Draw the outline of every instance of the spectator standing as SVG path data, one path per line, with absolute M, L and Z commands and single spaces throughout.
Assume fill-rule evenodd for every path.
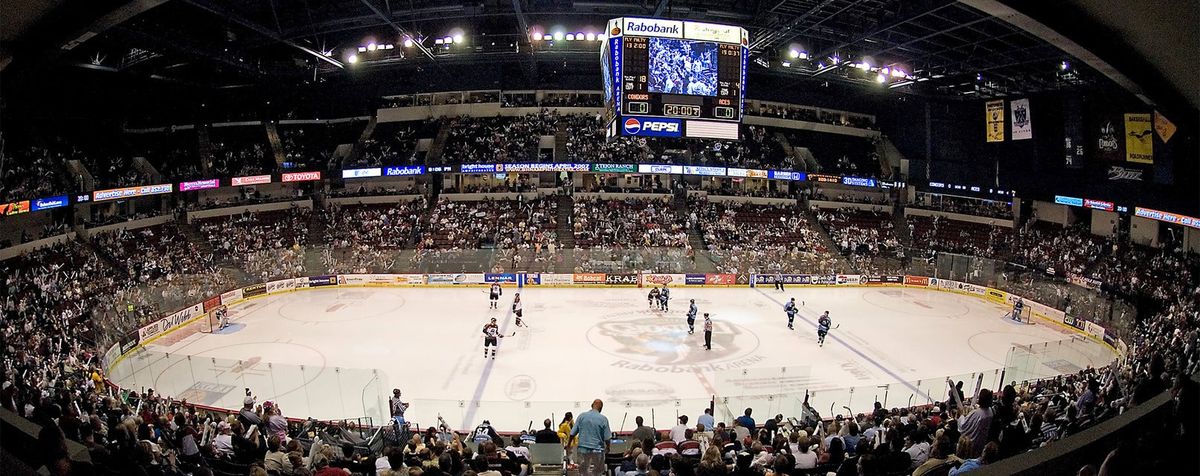
M 746 408 L 743 415 L 738 417 L 736 420 L 736 422 L 747 429 L 750 433 L 754 433 L 756 430 L 756 424 L 755 420 L 751 416 L 752 412 L 752 408 Z
M 635 442 L 639 443 L 649 440 L 653 441 L 656 440 L 656 434 L 653 428 L 644 425 L 644 420 L 642 416 L 635 417 L 635 422 L 637 426 L 630 436 Z
M 697 423 L 705 426 L 703 427 L 710 431 L 715 428 L 715 421 L 713 415 L 713 410 L 710 408 L 705 408 L 703 414 L 697 418 Z
M 965 417 L 960 417 L 959 429 L 962 435 L 970 438 L 973 443 L 973 451 L 978 454 L 987 443 L 990 426 L 994 417 L 993 402 L 993 393 L 987 389 L 981 389 L 979 393 L 978 407 Z
M 670 434 L 671 440 L 678 444 L 686 439 L 686 431 L 689 429 L 687 425 L 688 419 L 686 415 L 680 415 L 678 421 L 679 423 L 671 429 Z
M 580 461 L 580 476 L 600 476 L 607 472 L 604 466 L 604 458 L 609 448 L 611 433 L 607 417 L 601 414 L 603 403 L 599 398 L 592 402 L 590 411 L 581 414 L 579 420 L 571 430 L 570 436 L 578 438 L 578 450 Z

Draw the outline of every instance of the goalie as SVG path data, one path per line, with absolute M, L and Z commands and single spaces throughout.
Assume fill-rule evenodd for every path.
M 1010 318 L 1015 321 L 1022 321 L 1022 318 L 1024 306 L 1023 299 L 1019 297 L 1014 304 L 1010 316 Z

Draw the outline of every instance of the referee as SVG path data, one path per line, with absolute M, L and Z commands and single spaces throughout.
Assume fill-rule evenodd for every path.
M 704 313 L 704 334 L 705 346 L 706 350 L 711 350 L 711 344 L 713 325 L 710 317 L 708 313 Z

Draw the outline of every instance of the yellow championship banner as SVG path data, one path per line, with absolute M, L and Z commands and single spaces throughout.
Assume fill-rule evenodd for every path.
M 1158 135 L 1163 142 L 1166 143 L 1172 138 L 1178 127 L 1161 113 L 1156 111 L 1155 116 L 1154 127 Z
M 1124 115 L 1125 124 L 1126 156 L 1128 162 L 1148 164 L 1153 164 L 1153 144 L 1151 115 L 1148 113 L 1128 114 Z
M 986 120 L 987 124 L 986 139 L 987 142 L 1003 142 L 1005 138 L 1004 100 L 986 101 Z

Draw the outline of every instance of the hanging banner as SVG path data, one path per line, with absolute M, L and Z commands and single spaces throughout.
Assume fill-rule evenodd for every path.
M 1029 110 L 1029 99 L 1020 99 L 1012 101 L 1010 105 L 1012 118 L 1012 140 L 1024 140 L 1032 138 L 1032 133 L 1031 120 Z
M 1004 116 L 1004 100 L 986 101 L 986 111 L 985 115 L 987 124 L 986 129 L 986 142 L 1003 142 L 1005 137 Z
M 1121 162 L 1120 145 L 1119 137 L 1121 135 L 1118 129 L 1118 122 L 1107 116 L 1105 119 L 1099 122 L 1096 131 L 1096 153 L 1099 160 L 1105 162 Z
M 1173 136 L 1177 129 L 1177 127 L 1167 118 L 1160 112 L 1156 111 L 1154 115 L 1154 128 L 1163 143 L 1167 143 Z
M 1148 164 L 1153 164 L 1153 141 L 1151 135 L 1151 119 L 1149 113 L 1125 114 L 1126 161 L 1130 162 Z

